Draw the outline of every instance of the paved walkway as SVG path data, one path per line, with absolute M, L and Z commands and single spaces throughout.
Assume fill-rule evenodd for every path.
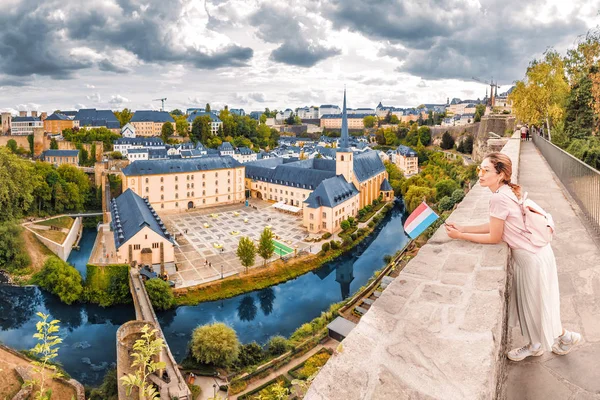
M 532 198 L 553 215 L 557 230 L 552 246 L 557 260 L 561 298 L 561 315 L 564 328 L 582 333 L 583 339 L 581 345 L 566 356 L 558 356 L 550 352 L 540 357 L 527 359 L 521 363 L 508 362 L 508 379 L 506 385 L 506 399 L 600 399 L 600 249 L 580 218 L 582 212 L 566 196 L 551 169 L 532 142 L 523 142 L 521 148 L 519 181 Z M 509 348 L 520 346 L 526 343 L 516 327 L 509 334 Z

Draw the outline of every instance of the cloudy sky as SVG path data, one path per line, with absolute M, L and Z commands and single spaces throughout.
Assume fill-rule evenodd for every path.
M 513 81 L 522 78 L 529 61 L 551 47 L 561 51 L 573 45 L 578 36 L 599 24 L 600 0 L 327 0 L 95 0 L 91 2 L 76 0 L 0 0 L 0 111 L 35 110 L 51 112 L 56 109 L 105 108 L 159 109 L 161 96 L 167 98 L 166 109 L 203 106 L 208 102 L 214 107 L 243 108 L 247 111 L 341 102 L 343 87 L 348 87 L 348 107 L 373 107 L 381 100 L 384 105 L 413 106 L 423 103 L 444 103 L 447 97 L 473 98 L 484 97 L 486 86 L 473 81 L 472 77 L 498 80 L 501 91 L 508 89 Z

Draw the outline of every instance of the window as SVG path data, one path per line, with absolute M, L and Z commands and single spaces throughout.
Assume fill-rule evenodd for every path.
M 230 176 L 231 171 L 228 171 L 228 176 Z
M 190 184 L 188 182 L 187 187 L 188 190 L 190 188 Z
M 176 202 L 175 205 L 175 207 L 178 207 L 178 202 Z
M 322 214 L 323 219 L 324 218 L 326 218 L 326 214 L 324 211 Z
M 230 192 L 231 192 L 231 188 L 229 186 L 227 191 Z
M 205 194 L 205 190 L 203 190 L 202 193 L 203 197 Z
M 313 230 L 314 228 L 314 226 L 311 222 L 310 224 L 310 230 Z
M 218 194 L 218 188 L 215 189 L 215 194 Z
M 175 185 L 175 190 L 178 190 L 178 185 Z
M 327 226 L 326 222 L 324 222 L 323 221 L 322 226 L 325 230 L 327 227 Z
M 191 183 L 191 187 L 193 190 L 194 186 L 194 183 Z
M 205 187 L 205 182 L 202 182 L 202 187 Z
M 160 179 L 161 184 L 162 182 L 163 184 L 164 179 L 162 176 Z
M 187 192 L 187 193 L 186 197 L 190 197 L 190 192 Z
M 149 179 L 147 178 L 145 178 L 145 183 L 149 183 Z
M 189 175 L 186 175 L 186 180 L 189 180 L 190 179 Z
M 149 187 L 146 187 L 145 190 L 146 193 L 149 193 Z
M 175 199 L 178 199 L 178 193 L 175 194 Z
M 202 174 L 202 178 L 204 179 L 205 178 L 205 174 Z
M 227 182 L 230 183 L 230 179 L 229 178 Z
M 206 199 L 202 199 L 202 203 L 205 204 L 206 203 Z
M 217 196 L 215 199 L 215 202 L 218 202 L 219 201 Z
M 140 244 L 134 244 L 134 250 L 140 250 L 141 246 Z
M 164 195 L 161 195 L 161 200 L 164 200 Z
M 191 175 L 191 180 L 194 180 L 194 175 Z
M 229 196 L 228 194 L 228 200 L 232 199 L 231 198 L 230 194 Z
M 158 249 L 159 247 L 159 243 L 152 243 L 152 248 L 154 249 Z
M 218 173 L 216 171 L 215 173 L 215 177 L 218 177 Z
M 312 213 L 309 214 L 309 219 L 312 220 L 314 219 L 314 214 Z
M 215 186 L 218 186 L 218 181 L 215 181 Z
M 160 190 L 163 191 L 164 191 L 164 186 L 161 186 Z
M 164 209 L 164 204 L 161 204 L 161 209 Z
M 175 180 L 177 183 L 178 179 L 178 176 L 175 176 Z

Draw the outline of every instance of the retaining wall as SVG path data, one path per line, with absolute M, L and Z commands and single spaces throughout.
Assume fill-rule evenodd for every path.
M 74 222 L 65 240 L 62 244 L 57 243 L 39 234 L 35 231 L 31 230 L 42 243 L 55 254 L 64 261 L 68 260 L 69 255 L 81 229 L 82 221 L 82 217 L 76 217 Z
M 498 387 L 506 372 L 506 324 L 510 275 L 508 268 L 509 250 L 505 243 L 494 245 L 485 245 L 449 239 L 443 225 L 380 296 L 341 345 L 339 352 L 328 361 L 314 381 L 305 398 L 326 400 L 391 399 L 489 399 L 498 397 Z M 489 221 L 489 202 L 491 191 L 476 184 L 448 219 L 454 223 L 473 225 Z M 518 177 L 520 139 L 514 138 L 501 150 L 513 159 L 513 176 Z

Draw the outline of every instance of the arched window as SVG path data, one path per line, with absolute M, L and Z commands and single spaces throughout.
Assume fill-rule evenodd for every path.
M 341 161 L 344 161 L 344 155 L 341 155 Z
M 164 200 L 164 195 L 161 195 L 161 200 Z
M 147 178 L 145 178 L 145 183 L 149 183 L 149 179 Z

